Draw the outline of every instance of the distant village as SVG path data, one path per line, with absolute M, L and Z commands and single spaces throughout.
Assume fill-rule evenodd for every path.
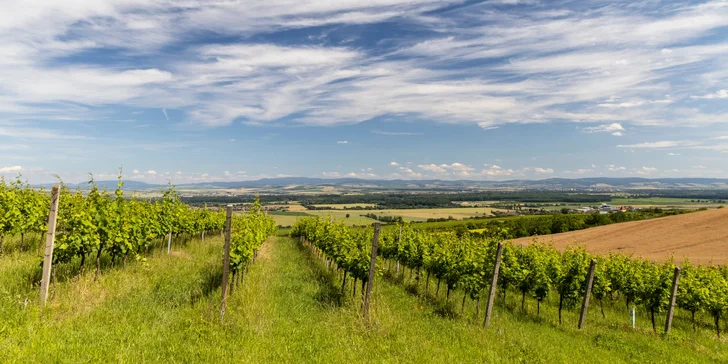
M 597 207 L 591 206 L 576 208 L 564 208 L 560 211 L 563 213 L 569 213 L 592 214 L 596 213 L 603 214 L 639 211 L 642 209 L 631 206 L 621 206 L 617 207 L 604 203 Z M 532 208 L 528 208 L 526 209 L 504 211 L 493 211 L 492 213 L 497 216 L 515 216 L 549 214 L 554 214 L 560 210 L 548 210 Z

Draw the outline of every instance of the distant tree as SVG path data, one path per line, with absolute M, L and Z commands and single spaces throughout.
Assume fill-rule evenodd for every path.
M 351 215 L 347 213 L 345 216 L 347 217 L 345 218 L 349 218 L 350 216 Z
M 561 213 L 563 214 L 567 214 L 569 213 L 569 209 L 565 207 L 561 209 Z

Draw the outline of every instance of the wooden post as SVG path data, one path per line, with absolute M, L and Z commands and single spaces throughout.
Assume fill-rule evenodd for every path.
M 168 237 L 168 248 L 167 253 L 169 254 L 171 250 L 172 233 L 173 232 L 169 232 Z
M 586 290 L 581 310 L 580 319 L 579 318 L 578 329 L 581 330 L 585 322 L 589 303 L 594 277 L 595 272 L 596 260 L 592 258 L 587 278 L 587 283 Z
M 45 305 L 47 302 L 53 259 L 54 242 L 57 219 L 57 211 L 60 197 L 59 192 L 59 186 L 55 185 L 52 189 L 51 194 L 51 204 L 47 227 L 45 252 L 44 256 L 42 274 L 40 293 L 40 297 L 42 305 Z
M 668 334 L 670 332 L 673 318 L 674 310 L 676 302 L 676 297 L 678 288 L 680 273 L 681 269 L 679 267 L 675 267 L 670 300 L 667 313 L 667 317 L 665 325 L 665 334 Z
M 631 306 L 629 310 L 630 316 L 630 320 L 631 326 L 634 330 L 635 329 L 636 323 L 636 310 L 634 306 L 632 308 Z
M 484 325 L 486 328 L 489 327 L 495 297 L 500 265 L 503 246 L 500 242 L 497 247 L 496 257 L 490 290 L 489 293 L 488 302 L 486 308 L 486 312 L 485 316 Z
M 205 230 L 203 230 L 202 233 L 201 238 L 201 242 L 204 243 L 205 234 Z
M 374 236 L 372 244 L 372 253 L 371 257 L 369 275 L 366 287 L 366 291 L 363 306 L 364 313 L 364 317 L 367 322 L 369 321 L 369 309 L 372 289 L 374 284 L 376 261 L 378 244 L 378 240 L 380 228 L 380 223 L 376 221 L 375 225 Z
M 222 292 L 222 298 L 221 317 L 221 321 L 224 317 L 226 306 L 227 295 L 230 258 L 231 228 L 231 221 L 233 212 L 232 205 L 227 205 L 226 218 L 225 228 L 224 251 L 223 269 L 222 286 L 221 284 Z
M 399 275 L 400 265 L 399 260 L 398 258 L 394 258 L 396 259 L 396 276 L 398 279 Z M 401 243 L 402 226 L 400 225 L 399 229 L 398 244 L 398 251 Z

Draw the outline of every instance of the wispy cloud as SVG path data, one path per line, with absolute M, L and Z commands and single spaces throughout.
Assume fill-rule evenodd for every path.
M 597 133 L 608 132 L 615 136 L 622 136 L 625 129 L 620 123 L 613 123 L 608 125 L 603 125 L 592 127 L 587 127 L 583 129 L 584 132 L 591 133 Z
M 704 95 L 700 96 L 691 96 L 692 99 L 728 99 L 728 90 L 723 89 L 725 90 L 719 90 L 714 93 Z
M 397 132 L 378 130 L 372 130 L 371 132 L 375 134 L 391 136 L 414 136 L 423 135 L 423 133 L 413 132 Z
M 344 140 L 342 141 L 338 141 L 335 143 L 340 144 L 348 144 L 348 141 Z
M 65 134 L 59 131 L 49 129 L 29 127 L 4 127 L 0 126 L 0 136 L 5 136 L 14 138 L 29 139 L 62 139 L 69 140 L 92 139 L 86 136 Z
M 648 142 L 635 144 L 625 145 L 617 145 L 618 148 L 643 149 L 659 149 L 680 147 L 693 146 L 700 144 L 699 142 L 691 141 L 659 141 L 657 142 Z
M 164 115 L 166 120 L 169 121 L 169 118 L 167 113 L 166 108 L 162 108 L 162 111 Z

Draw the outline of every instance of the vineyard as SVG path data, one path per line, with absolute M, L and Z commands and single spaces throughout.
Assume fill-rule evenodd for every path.
M 37 190 L 16 180 L 8 184 L 0 180 L 0 228 L 3 244 L 0 255 L 0 362 L 224 361 L 251 362 L 346 361 L 486 362 L 499 361 L 559 362 L 667 361 L 708 362 L 728 358 L 720 332 L 725 325 L 726 297 L 726 268 L 680 264 L 675 331 L 663 336 L 661 328 L 668 310 L 675 264 L 657 264 L 620 255 L 594 256 L 576 246 L 561 252 L 541 242 L 522 246 L 506 242 L 507 230 L 487 236 L 451 231 L 427 231 L 405 224 L 380 229 L 348 227 L 324 217 L 301 217 L 291 231 L 294 238 L 268 238 L 275 233 L 274 223 L 255 199 L 241 213 L 223 208 L 191 207 L 183 203 L 171 185 L 155 200 L 126 195 L 120 178 L 115 191 L 100 190 L 91 180 L 88 190 L 71 190 L 62 184 L 52 191 Z M 42 247 L 49 241 L 48 232 L 53 230 L 52 293 L 46 305 L 36 303 L 41 276 Z M 593 305 L 585 327 L 577 329 L 578 308 L 590 286 Z M 495 302 L 488 304 L 498 248 L 501 252 Z M 628 307 L 638 310 L 637 328 L 629 326 Z M 596 260 L 592 286 L 588 285 L 591 259 Z M 48 225 L 54 212 L 58 215 L 55 229 Z M 486 312 L 491 311 L 492 323 L 484 328 Z
M 557 296 L 559 324 L 562 324 L 562 310 L 575 307 L 589 287 L 593 298 L 597 300 L 604 316 L 604 301 L 622 300 L 627 308 L 636 306 L 649 312 L 653 331 L 657 331 L 658 320 L 662 326 L 661 315 L 668 310 L 675 267 L 673 261 L 657 264 L 613 253 L 607 257 L 590 255 L 583 247 L 569 247 L 563 253 L 548 245 L 538 243 L 522 246 L 504 243 L 497 284 L 504 297 L 510 291 L 520 293 L 521 309 L 525 311 L 527 297 L 536 301 L 536 315 L 540 315 L 541 302 L 551 295 Z M 379 252 L 382 257 L 394 263 L 397 271 L 402 265 L 402 275 L 409 268 L 409 279 L 417 289 L 424 284 L 424 295 L 429 295 L 432 277 L 436 299 L 442 290 L 447 303 L 456 289 L 462 295 L 461 312 L 468 298 L 476 305 L 476 315 L 494 269 L 497 248 L 502 239 L 481 239 L 467 234 L 460 236 L 452 232 L 426 232 L 414 230 L 409 224 L 403 224 L 399 230 L 386 230 L 380 235 Z M 347 274 L 366 283 L 366 271 L 373 233 L 371 229 L 357 229 L 319 218 L 301 218 L 293 228 L 291 236 L 302 237 L 331 259 L 343 272 L 342 290 Z M 686 260 L 682 264 L 677 294 L 677 308 L 690 314 L 694 328 L 696 312 L 706 312 L 712 317 L 716 334 L 720 336 L 720 320 L 728 308 L 728 271 L 727 267 L 693 266 Z M 587 276 L 592 259 L 596 261 L 592 287 L 587 286 Z
M 53 230 L 54 240 L 52 251 L 52 279 L 56 282 L 56 267 L 61 266 L 68 268 L 77 265 L 77 275 L 84 270 L 89 259 L 94 258 L 96 267 L 96 278 L 100 274 L 102 257 L 110 260 L 110 267 L 121 263 L 125 267 L 129 258 L 135 261 L 144 260 L 149 253 L 164 247 L 170 252 L 173 241 L 185 242 L 198 235 L 203 242 L 206 234 L 221 234 L 226 226 L 226 215 L 224 210 L 195 209 L 183 203 L 171 184 L 161 198 L 153 201 L 124 197 L 123 182 L 120 175 L 115 191 L 100 190 L 91 178 L 89 191 L 72 191 L 62 184 L 57 192 L 57 224 Z M 46 223 L 51 209 L 51 197 L 42 190 L 36 190 L 18 180 L 8 184 L 0 179 L 0 254 L 9 248 L 2 243 L 7 236 L 20 235 L 20 242 L 16 249 L 27 250 L 33 243 L 25 240 L 28 234 L 40 235 L 40 240 L 37 244 L 39 251 L 48 227 Z M 263 241 L 275 231 L 274 222 L 262 210 L 257 198 L 248 211 L 231 219 L 230 271 L 234 281 L 239 272 L 243 271 L 254 258 Z

